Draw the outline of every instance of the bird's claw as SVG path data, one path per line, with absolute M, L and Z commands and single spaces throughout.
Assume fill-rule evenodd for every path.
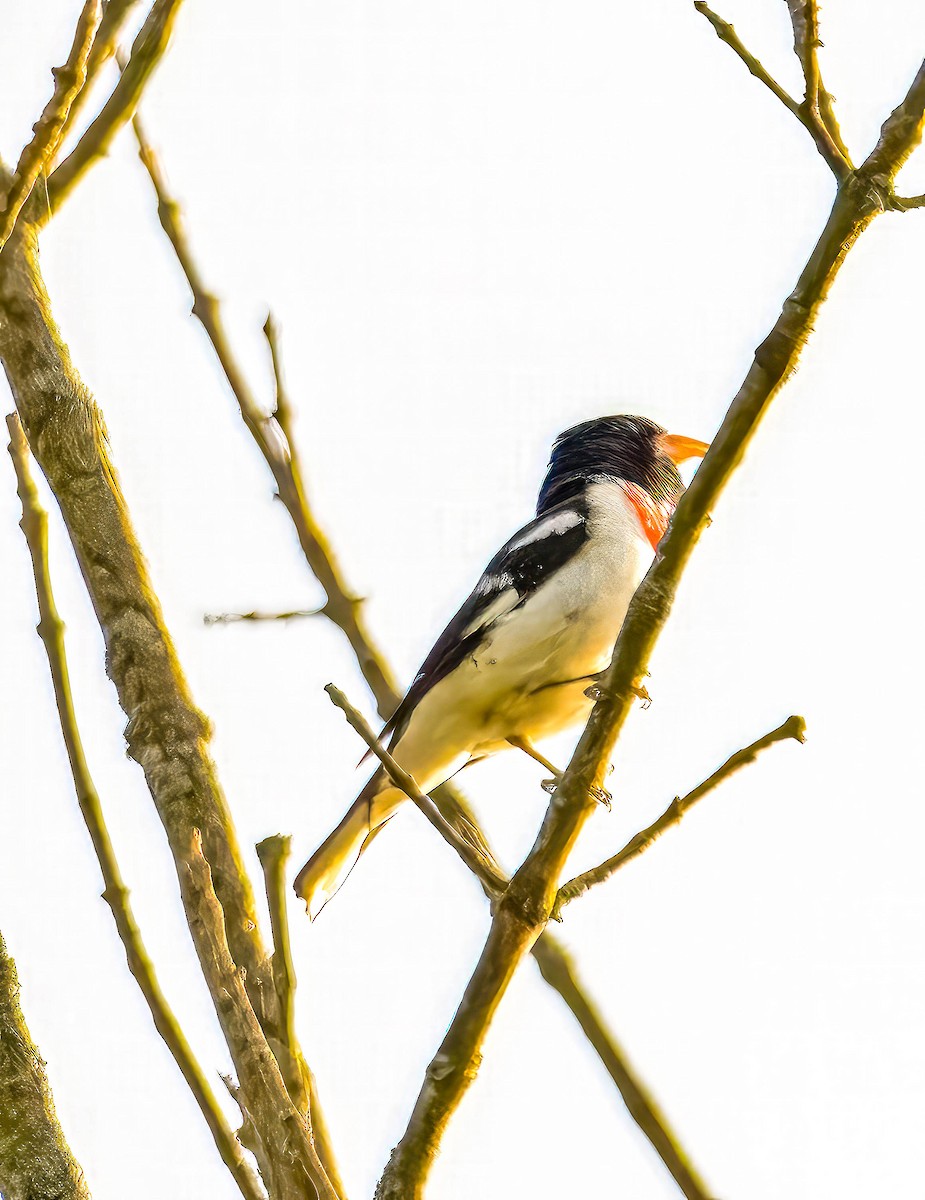
M 612 804 L 612 797 L 611 793 L 602 787 L 594 785 L 590 789 L 590 795 L 610 813 Z
M 651 705 L 652 699 L 648 691 L 642 683 L 631 685 L 631 690 L 634 695 L 642 701 L 642 709 L 648 709 Z
M 552 778 L 541 781 L 541 787 L 546 793 L 551 795 L 555 793 L 558 786 L 559 780 L 555 778 Z
M 605 692 L 598 683 L 593 683 L 584 690 L 584 695 L 595 703 L 605 698 Z

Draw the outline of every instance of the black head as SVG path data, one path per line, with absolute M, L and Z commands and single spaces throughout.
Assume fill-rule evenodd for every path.
M 537 510 L 538 515 L 563 502 L 580 496 L 589 482 L 600 479 L 622 480 L 640 486 L 659 504 L 666 503 L 674 506 L 684 489 L 674 458 L 661 443 L 667 432 L 654 421 L 639 416 L 617 415 L 585 421 L 563 432 L 555 441 L 548 470 L 539 495 Z

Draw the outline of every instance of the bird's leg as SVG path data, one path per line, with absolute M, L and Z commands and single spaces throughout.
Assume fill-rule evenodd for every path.
M 523 737 L 515 736 L 507 739 L 511 746 L 522 751 L 552 773 L 552 778 L 542 781 L 541 787 L 552 795 L 565 773 L 557 768 Z M 611 794 L 604 789 L 596 786 L 590 789 L 590 794 L 610 812 L 612 799 Z
M 556 781 L 560 780 L 564 773 L 557 768 L 523 737 L 514 736 L 507 739 L 511 746 L 520 750 L 551 772 Z

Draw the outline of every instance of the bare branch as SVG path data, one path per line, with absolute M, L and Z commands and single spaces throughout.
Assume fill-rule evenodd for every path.
M 275 396 L 273 414 L 292 446 L 293 441 L 292 432 L 293 412 L 287 389 L 285 385 L 282 367 L 279 326 L 270 312 L 263 328 L 271 358 L 275 389 Z
M 254 610 L 244 613 L 234 613 L 204 614 L 203 623 L 208 626 L 220 624 L 229 624 L 241 622 L 264 622 L 285 621 L 300 618 L 316 617 L 323 614 L 322 608 L 312 610 L 292 610 L 284 612 L 263 612 Z
M 12 233 L 19 215 L 30 195 L 36 181 L 53 157 L 60 143 L 75 100 L 86 82 L 88 57 L 101 17 L 100 0 L 86 0 L 77 24 L 71 50 L 64 66 L 53 70 L 54 84 L 53 95 L 33 128 L 34 136 L 21 153 L 0 219 L 0 251 Z
M 920 208 L 925 207 L 925 195 L 921 195 L 912 197 L 904 197 L 894 194 L 892 198 L 892 206 L 898 211 L 907 211 Z
M 166 177 L 137 117 L 133 124 L 142 160 L 157 194 L 159 220 L 177 256 L 193 295 L 193 313 L 199 320 L 214 349 L 245 424 L 272 473 L 280 496 L 293 522 L 303 553 L 327 597 L 322 611 L 343 630 L 379 703 L 393 697 L 392 708 L 399 698 L 395 679 L 385 671 L 381 657 L 371 651 L 371 640 L 363 620 L 360 601 L 349 594 L 332 551 L 307 502 L 299 458 L 288 434 L 288 412 L 277 369 L 277 413 L 269 416 L 259 405 L 233 352 L 216 297 L 208 291 L 194 259 L 183 226 L 179 205 L 169 192 Z M 271 322 L 268 337 L 277 364 L 275 336 Z
M 577 1019 L 582 1029 L 620 1093 L 630 1115 L 656 1151 L 687 1200 L 709 1200 L 711 1193 L 686 1154 L 653 1096 L 634 1070 L 622 1048 L 610 1032 L 579 982 L 569 954 L 546 933 L 535 944 L 532 951 L 544 980 L 560 994 Z
M 139 0 L 103 0 L 101 21 L 91 49 L 87 65 L 87 82 L 72 104 L 68 125 L 72 125 L 86 103 L 101 72 L 101 68 L 114 56 L 124 26 Z
M 196 935 L 194 939 L 202 968 L 238 1077 L 237 1099 L 255 1131 L 254 1152 L 272 1200 L 339 1200 L 314 1147 L 309 1123 L 293 1104 L 277 1063 L 254 1012 L 242 979 L 243 972 L 236 966 L 229 951 L 223 912 L 212 884 L 212 878 L 198 831 L 194 831 L 181 875 L 184 906 Z
M 818 10 L 816 0 L 786 0 L 790 14 L 794 38 L 794 51 L 801 65 L 805 83 L 805 96 L 798 115 L 812 135 L 820 152 L 838 179 L 844 179 L 853 167 L 834 112 L 833 99 L 824 87 L 819 67 L 817 51 L 822 44 L 819 38 Z
M 876 184 L 857 172 L 840 189 L 819 240 L 770 334 L 762 343 L 712 445 L 679 504 L 655 560 L 631 602 L 590 719 L 561 784 L 552 798 L 536 843 L 496 908 L 488 939 L 447 1034 L 429 1068 L 403 1138 L 395 1148 L 377 1189 L 377 1200 L 410 1200 L 421 1195 L 448 1121 L 477 1073 L 485 1033 L 520 961 L 536 941 L 550 917 L 560 876 L 576 838 L 596 804 L 589 791 L 603 783 L 607 766 L 662 628 L 671 612 L 679 581 L 715 504 L 743 456 L 774 396 L 795 366 L 819 308 L 850 248 L 883 208 Z M 879 146 L 864 165 L 883 163 L 886 185 L 920 138 L 925 102 L 925 63 L 904 101 L 885 125 Z
M 90 1200 L 90 1192 L 81 1168 L 72 1155 L 57 1118 L 43 1060 L 31 1039 L 19 1002 L 19 982 L 15 964 L 0 933 L 0 1191 L 7 1200 Z
M 240 1146 L 225 1119 L 205 1075 L 161 989 L 132 910 L 86 758 L 76 718 L 64 644 L 64 626 L 57 610 L 52 589 L 47 552 L 47 519 L 29 470 L 27 443 L 17 416 L 6 417 L 11 439 L 9 449 L 16 473 L 23 515 L 20 523 L 32 560 L 40 618 L 37 629 L 47 655 L 63 737 L 75 785 L 78 802 L 99 863 L 104 882 L 103 896 L 110 908 L 126 954 L 127 963 L 146 1000 L 156 1028 L 176 1061 L 207 1123 L 221 1157 L 247 1200 L 262 1200 L 263 1193 L 256 1176 L 244 1158 Z
M 835 136 L 819 115 L 818 100 L 822 93 L 817 93 L 817 105 L 813 111 L 793 98 L 770 74 L 758 59 L 747 50 L 736 33 L 734 27 L 716 14 L 703 0 L 694 0 L 694 8 L 711 23 L 719 39 L 730 46 L 751 73 L 763 83 L 805 127 L 813 138 L 820 153 L 840 182 L 852 171 L 850 160 L 837 133 L 838 126 L 831 111 L 830 97 L 825 94 Z
M 736 33 L 733 25 L 727 22 L 710 9 L 704 0 L 694 0 L 694 8 L 710 22 L 719 39 L 727 44 L 742 61 L 751 74 L 766 86 L 784 105 L 789 111 L 800 119 L 800 105 L 770 74 L 759 60 L 748 51 Z
M 792 739 L 802 743 L 805 739 L 805 722 L 802 717 L 794 715 L 778 727 L 732 755 L 716 771 L 684 797 L 676 797 L 664 812 L 654 822 L 631 838 L 619 852 L 598 866 L 580 874 L 559 888 L 554 908 L 554 916 L 559 916 L 566 905 L 584 894 L 592 887 L 609 879 L 615 872 L 649 848 L 666 830 L 677 824 L 690 809 L 723 781 L 746 765 L 754 762 L 760 752 L 777 742 Z
M 903 100 L 884 122 L 877 144 L 861 168 L 864 175 L 877 185 L 888 188 L 892 186 L 898 173 L 922 138 L 923 114 L 925 107 L 925 61 L 917 72 L 912 84 Z
M 105 639 L 107 669 L 128 719 L 126 734 L 128 753 L 140 764 L 181 873 L 193 828 L 200 829 L 228 924 L 228 936 L 235 961 L 245 970 L 247 986 L 262 1025 L 271 1034 L 279 1022 L 270 964 L 262 941 L 251 884 L 245 871 L 231 817 L 208 750 L 210 724 L 194 703 L 174 649 L 109 454 L 101 414 L 74 367 L 54 322 L 38 263 L 35 233 L 31 226 L 5 249 L 0 280 L 0 354 L 30 446 L 60 507 Z
M 133 115 L 147 82 L 167 49 L 181 0 L 154 0 L 148 15 L 133 44 L 130 58 L 115 87 L 99 114 L 90 125 L 72 151 L 51 174 L 47 182 L 52 212 L 57 208 L 92 164 L 107 153 L 116 135 Z
M 344 694 L 331 683 L 324 687 L 332 702 L 343 711 L 348 722 L 382 764 L 395 786 L 409 797 L 483 884 L 491 897 L 498 898 L 506 888 L 508 881 L 487 858 L 476 849 L 473 844 L 459 834 L 443 817 L 432 800 L 421 791 L 413 777 L 405 771 L 381 745 L 375 734 L 358 710 L 351 705 Z
M 279 1030 L 284 1039 L 283 1044 L 271 1044 L 290 1096 L 299 1112 L 310 1115 L 313 1139 L 330 1182 L 342 1197 L 346 1192 L 340 1176 L 333 1147 L 315 1090 L 314 1078 L 302 1053 L 296 1033 L 294 1001 L 296 977 L 290 942 L 285 871 L 290 851 L 291 837 L 274 834 L 257 844 L 256 849 L 263 871 L 270 916 L 274 951 L 272 963 L 274 984 L 278 998 L 281 1017 Z
M 382 717 L 387 720 L 401 699 L 392 669 L 364 626 L 354 593 L 346 583 L 328 541 L 308 503 L 291 428 L 290 411 L 282 378 L 277 329 L 270 318 L 264 329 L 272 357 L 276 387 L 276 424 L 287 439 L 281 444 L 273 425 L 257 404 L 234 355 L 217 306 L 203 282 L 190 249 L 176 200 L 171 197 L 161 166 L 146 139 L 139 119 L 134 122 L 142 160 L 154 185 L 162 225 L 174 249 L 194 297 L 194 314 L 208 313 L 210 320 L 202 322 L 233 392 L 246 425 L 276 479 L 310 568 L 325 590 L 329 601 L 319 611 L 344 632 Z M 447 783 L 434 791 L 433 799 L 442 815 L 492 868 L 492 877 L 507 882 L 465 799 L 455 787 Z M 621 1052 L 595 1014 L 594 1006 L 586 1000 L 579 1004 L 570 988 L 561 994 L 595 1044 L 605 1063 L 622 1063 Z M 662 1145 L 675 1146 L 664 1162 L 673 1173 L 673 1161 L 687 1161 L 673 1134 L 655 1112 L 642 1128 L 659 1130 L 652 1143 L 660 1154 Z M 632 1075 L 628 1066 L 610 1071 L 617 1086 Z M 548 931 L 542 940 L 555 953 L 560 952 Z M 705 1193 L 689 1192 L 691 1200 L 705 1200 Z M 636 1104 L 635 1094 L 623 1096 L 629 1106 Z M 313 1120 L 318 1123 L 318 1109 L 313 1106 Z M 550 985 L 558 987 L 555 974 Z M 491 897 L 493 890 L 483 883 Z M 457 839 L 450 842 L 458 850 Z

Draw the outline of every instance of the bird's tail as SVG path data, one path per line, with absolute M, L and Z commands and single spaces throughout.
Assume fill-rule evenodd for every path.
M 302 868 L 295 879 L 294 887 L 296 892 L 305 902 L 309 917 L 312 921 L 332 896 L 337 892 L 374 836 L 381 830 L 405 797 L 398 789 L 388 786 L 377 773 L 363 791 L 342 820 Z

